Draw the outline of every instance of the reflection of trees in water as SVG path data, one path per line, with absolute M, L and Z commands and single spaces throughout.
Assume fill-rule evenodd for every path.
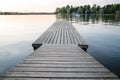
M 56 19 L 61 20 L 73 21 L 73 19 L 72 15 L 56 15 Z
M 90 18 L 90 15 L 83 15 L 80 17 L 83 17 L 83 21 L 85 22 L 89 22 Z
M 110 21 L 115 20 L 115 16 L 113 15 L 103 15 L 102 18 L 103 21 L 106 22 Z
M 120 15 L 115 15 L 115 19 L 119 21 L 120 21 Z
M 116 22 L 120 21 L 120 15 L 89 15 L 85 14 L 87 15 L 74 16 L 70 15 L 56 15 L 56 18 L 59 19 L 70 21 L 83 22 L 90 22 L 94 24 L 100 22 Z
M 118 15 L 103 15 L 102 17 L 102 21 L 105 22 L 119 22 L 120 20 L 120 16 Z

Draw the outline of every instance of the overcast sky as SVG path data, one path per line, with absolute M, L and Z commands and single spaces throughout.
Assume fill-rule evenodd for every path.
M 108 4 L 120 3 L 120 0 L 0 0 L 0 11 L 23 11 L 27 12 L 25 11 L 31 12 L 29 11 L 42 12 L 54 12 L 56 8 L 57 7 L 66 6 L 67 4 L 75 6 L 83 5 L 88 4 L 92 5 L 95 4 L 102 6 Z

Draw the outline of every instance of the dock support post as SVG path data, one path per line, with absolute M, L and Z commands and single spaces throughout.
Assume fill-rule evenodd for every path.
M 78 46 L 84 50 L 86 53 L 87 51 L 88 45 L 82 45 L 78 44 Z
M 39 48 L 39 47 L 43 45 L 41 44 L 32 44 L 33 49 L 35 50 Z

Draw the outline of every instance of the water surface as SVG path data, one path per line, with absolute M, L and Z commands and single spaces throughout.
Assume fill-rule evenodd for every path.
M 0 74 L 2 74 L 8 70 L 13 66 L 19 62 L 25 57 L 31 53 L 33 52 L 32 43 L 47 29 L 56 19 L 57 18 L 53 15 L 0 15 Z

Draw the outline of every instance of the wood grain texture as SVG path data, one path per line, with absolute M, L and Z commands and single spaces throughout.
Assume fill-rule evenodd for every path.
M 53 25 L 44 32 L 36 41 L 32 44 L 34 48 L 39 48 L 40 46 L 35 47 L 37 46 L 35 45 L 48 44 L 77 44 L 81 47 L 87 49 L 88 47 L 88 46 L 81 36 L 78 32 L 73 26 L 70 22 L 64 21 L 56 21 Z
M 32 80 L 32 79 L 39 80 L 69 80 L 67 79 L 76 80 L 110 80 L 119 80 L 119 78 L 113 73 L 106 68 L 100 63 L 95 59 L 92 57 L 78 46 L 79 45 L 74 44 L 68 45 L 60 44 L 54 45 L 56 44 L 44 44 L 34 52 L 27 57 L 21 62 L 12 68 L 11 67 L 10 71 L 5 74 L 1 77 L 1 80 L 29 80 L 27 79 Z M 58 49 L 58 53 L 57 51 Z M 65 49 L 65 53 L 64 51 Z

